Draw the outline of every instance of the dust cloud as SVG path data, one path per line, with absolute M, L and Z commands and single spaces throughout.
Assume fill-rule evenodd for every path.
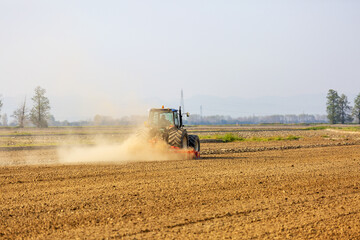
M 99 139 L 94 146 L 90 146 L 74 147 L 58 148 L 58 153 L 59 163 L 69 164 L 74 163 L 122 163 L 146 161 L 154 161 L 177 160 L 184 159 L 184 154 L 171 151 L 168 144 L 163 141 L 158 141 L 154 143 L 150 143 L 147 139 L 142 139 L 132 134 L 131 136 L 121 143 L 114 144 L 103 139 Z

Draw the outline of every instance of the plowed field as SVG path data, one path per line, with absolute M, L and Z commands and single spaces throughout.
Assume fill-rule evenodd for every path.
M 15 135 L 4 130 L 0 139 L 3 145 L 0 151 L 0 239 L 28 238 L 37 239 L 69 239 L 80 238 L 99 239 L 106 238 L 143 239 L 216 239 L 220 238 L 239 239 L 269 239 L 280 238 L 307 239 L 311 238 L 346 239 L 360 239 L 360 134 L 340 131 L 322 130 L 310 130 L 283 127 L 263 128 L 194 128 L 190 130 L 201 135 L 223 134 L 230 132 L 248 139 L 252 137 L 299 136 L 299 140 L 254 140 L 225 143 L 206 141 L 201 144 L 201 160 L 182 160 L 156 161 L 104 162 L 66 164 L 60 163 L 55 145 L 70 137 L 73 141 L 75 134 L 77 143 L 91 143 L 95 131 L 114 141 L 121 141 L 127 133 L 117 129 L 81 132 L 63 134 L 59 131 Z

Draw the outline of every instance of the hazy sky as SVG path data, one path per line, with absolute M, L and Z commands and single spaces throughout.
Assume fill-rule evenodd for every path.
M 60 119 L 71 113 L 69 102 L 73 98 L 76 106 L 93 109 L 94 113 L 102 108 L 117 110 L 118 106 L 141 105 L 143 100 L 159 99 L 163 100 L 178 99 L 182 87 L 187 98 L 198 95 L 208 95 L 222 97 L 234 96 L 245 98 L 255 98 L 269 96 L 283 97 L 310 94 L 325 94 L 331 88 L 347 94 L 357 94 L 360 90 L 360 1 L 332 0 L 252 1 L 210 1 L 184 1 L 139 1 L 135 0 L 121 1 L 70 1 L 0 0 L 0 95 L 21 99 L 24 95 L 31 96 L 34 88 L 39 85 L 47 90 L 47 95 L 55 99 L 57 113 Z M 61 105 L 61 98 L 67 104 Z M 93 113 L 87 108 L 86 114 Z

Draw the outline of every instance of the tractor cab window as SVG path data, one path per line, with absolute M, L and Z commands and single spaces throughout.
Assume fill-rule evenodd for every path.
M 149 124 L 153 126 L 162 127 L 167 127 L 173 125 L 174 125 L 173 113 L 171 112 L 156 111 L 152 111 L 150 114 L 149 119 Z
M 179 127 L 180 123 L 179 122 L 178 115 L 176 112 L 174 115 L 174 119 L 175 125 Z

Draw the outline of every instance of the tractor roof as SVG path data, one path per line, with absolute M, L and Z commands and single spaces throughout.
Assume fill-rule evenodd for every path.
M 177 112 L 178 110 L 177 109 L 165 108 L 154 108 L 150 109 L 150 111 L 165 112 Z

